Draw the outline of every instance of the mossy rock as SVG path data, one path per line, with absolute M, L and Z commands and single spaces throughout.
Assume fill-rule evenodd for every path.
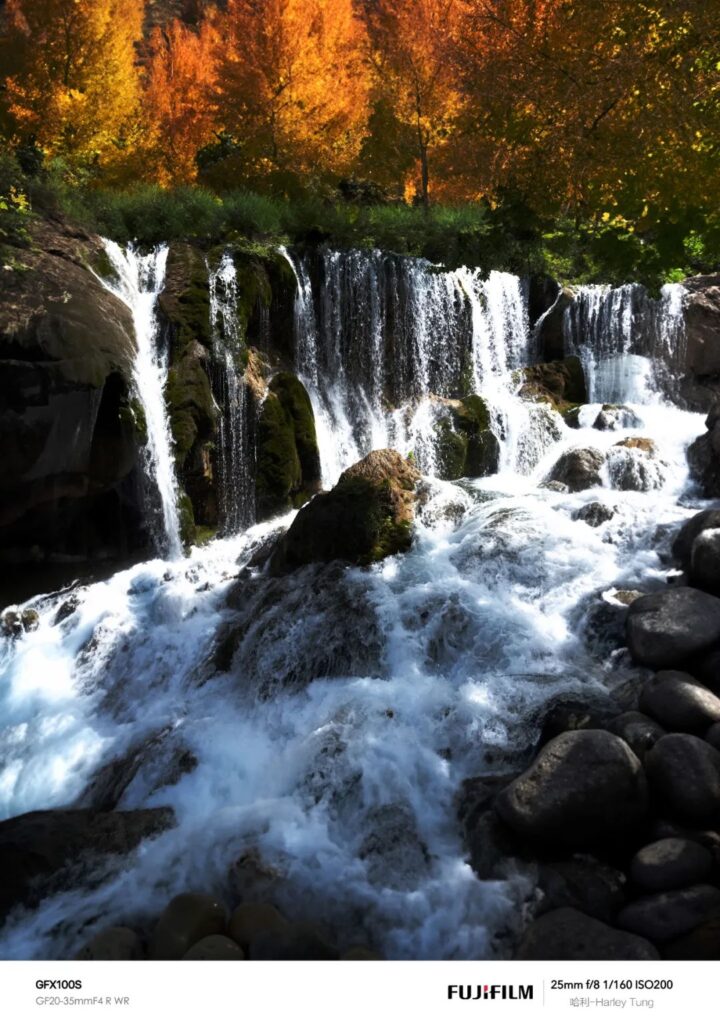
M 572 356 L 563 359 L 528 367 L 517 371 L 516 378 L 520 386 L 519 394 L 524 399 L 548 404 L 561 415 L 570 413 L 573 408 L 586 403 L 588 399 L 586 383 L 582 365 L 578 357 Z
M 186 548 L 195 543 L 196 537 L 196 530 L 193 506 L 189 496 L 183 492 L 179 495 L 178 503 L 179 525 L 181 541 Z
M 188 454 L 197 440 L 206 441 L 213 436 L 217 412 L 209 379 L 202 360 L 203 350 L 196 347 L 187 351 L 186 355 L 169 369 L 166 387 L 166 396 L 172 433 L 175 444 L 175 455 L 178 466 L 181 470 Z
M 393 450 L 381 450 L 372 453 L 344 473 L 335 487 L 329 492 L 318 495 L 300 510 L 287 533 L 278 544 L 271 558 L 270 567 L 273 573 L 280 574 L 313 562 L 341 561 L 362 566 L 408 550 L 412 543 L 415 495 L 414 489 L 421 476 L 410 462 Z
M 171 362 L 182 357 L 189 346 L 196 342 L 209 351 L 212 346 L 212 334 L 210 320 L 210 304 L 208 272 L 204 254 L 199 250 L 185 243 L 174 243 L 170 248 L 168 255 L 164 288 L 158 299 L 161 312 L 171 329 Z
M 320 481 L 320 462 L 312 406 L 303 384 L 291 373 L 283 372 L 274 377 L 261 407 L 257 426 L 256 445 L 256 504 L 258 519 L 266 518 L 302 504 L 318 489 Z
M 500 448 L 498 439 L 490 428 L 491 420 L 487 404 L 480 396 L 471 395 L 460 401 L 452 400 L 447 402 L 449 415 L 440 420 L 436 428 L 438 473 L 441 479 L 450 480 L 466 477 L 477 477 L 490 475 L 498 471 Z

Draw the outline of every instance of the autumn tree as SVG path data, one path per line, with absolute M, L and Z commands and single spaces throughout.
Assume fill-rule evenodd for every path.
M 132 145 L 138 101 L 138 84 L 134 44 L 142 33 L 143 0 L 7 0 L 8 23 L 5 42 L 14 55 L 11 73 L 4 79 L 4 104 L 16 137 L 33 135 L 48 154 L 65 156 L 74 161 L 104 166 L 118 160 L 127 146 Z
M 156 27 L 150 35 L 147 48 L 150 54 L 145 71 L 145 86 L 144 105 L 149 123 L 148 137 L 144 145 L 150 166 L 145 170 L 156 180 L 165 185 L 193 182 L 197 174 L 197 152 L 212 139 L 213 113 L 208 97 L 214 86 L 216 57 L 220 36 L 215 19 L 207 16 L 195 29 L 176 19 L 165 27 Z
M 295 176 L 311 177 L 344 174 L 352 167 L 363 138 L 367 114 L 368 83 L 363 63 L 364 27 L 356 15 L 353 0 L 229 0 L 218 55 L 217 85 L 212 98 L 218 129 L 233 138 L 238 156 L 235 166 L 245 182 L 273 184 L 282 189 Z
M 382 114 L 396 123 L 395 143 L 408 147 L 405 158 L 417 166 L 418 173 L 414 188 L 421 202 L 428 206 L 431 183 L 431 167 L 437 154 L 445 148 L 454 131 L 463 100 L 457 85 L 457 76 L 450 57 L 450 46 L 457 23 L 458 6 L 455 0 L 367 0 L 364 7 L 370 42 L 369 56 L 375 73 L 375 115 L 378 127 L 383 128 Z

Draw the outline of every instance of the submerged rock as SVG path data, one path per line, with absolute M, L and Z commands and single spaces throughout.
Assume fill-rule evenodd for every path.
M 635 661 L 653 668 L 670 668 L 681 667 L 690 659 L 702 654 L 720 642 L 720 599 L 689 587 L 675 587 L 640 597 L 630 605 L 626 627 L 629 650 Z
M 649 438 L 631 437 L 618 442 L 610 448 L 607 454 L 607 469 L 611 484 L 615 489 L 646 492 L 661 487 L 665 481 L 666 465 L 657 458 L 656 446 Z
M 545 485 L 556 483 L 562 484 L 571 492 L 576 492 L 603 485 L 600 472 L 605 462 L 605 455 L 599 450 L 592 448 L 574 448 L 564 452 L 549 472 Z
M 387 449 L 373 452 L 343 473 L 337 485 L 329 492 L 318 495 L 299 512 L 285 536 L 281 539 L 270 561 L 271 573 L 282 574 L 309 563 L 339 560 L 358 565 L 365 565 L 407 550 L 411 546 L 416 484 L 421 480 L 418 470 L 395 451 Z
M 632 750 L 620 738 L 605 730 L 592 729 L 562 734 L 544 747 L 530 768 L 499 794 L 495 806 L 500 817 L 520 835 L 548 843 L 580 848 L 610 844 L 636 829 L 642 822 L 647 811 L 647 788 L 642 766 Z
M 594 429 L 605 431 L 612 431 L 622 429 L 636 429 L 642 426 L 642 422 L 636 413 L 629 406 L 621 405 L 604 404 L 592 425 Z
M 611 520 L 617 511 L 617 508 L 608 506 L 600 502 L 591 502 L 572 513 L 572 519 L 576 521 L 584 521 L 591 527 L 596 528 Z
M 174 825 L 174 813 L 168 808 L 159 808 L 101 813 L 83 810 L 52 810 L 32 812 L 0 822 L 0 917 L 17 902 L 35 903 L 50 892 L 87 882 L 91 873 L 102 874 L 101 857 L 126 854 L 142 840 Z
M 614 928 L 572 908 L 563 908 L 552 911 L 535 920 L 526 931 L 515 955 L 514 960 L 660 960 L 659 953 L 651 943 L 635 934 Z

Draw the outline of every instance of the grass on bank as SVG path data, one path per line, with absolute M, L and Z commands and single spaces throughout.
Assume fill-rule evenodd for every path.
M 494 207 L 484 203 L 422 208 L 399 203 L 368 204 L 311 196 L 293 202 L 245 191 L 230 192 L 221 196 L 201 187 L 183 187 L 168 191 L 148 184 L 119 192 L 86 187 L 56 161 L 32 176 L 23 172 L 12 155 L 0 155 L 0 245 L 28 243 L 28 223 L 33 216 L 58 216 L 123 242 L 133 240 L 145 246 L 184 238 L 207 246 L 242 237 L 256 243 L 327 244 L 340 248 L 375 248 L 429 259 L 449 267 L 467 265 L 526 274 L 547 274 L 565 283 L 641 281 L 655 291 L 665 282 L 716 269 L 720 263 L 720 214 L 707 218 L 690 209 L 643 235 L 625 223 L 539 218 L 519 197 L 510 197 Z

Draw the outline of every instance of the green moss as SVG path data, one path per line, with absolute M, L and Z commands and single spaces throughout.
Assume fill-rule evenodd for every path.
M 192 503 L 188 495 L 183 492 L 179 495 L 178 508 L 180 532 L 181 539 L 186 548 L 195 542 L 196 536 L 196 528 Z
M 292 420 L 295 442 L 300 462 L 303 480 L 313 482 L 320 478 L 320 459 L 314 417 L 311 403 L 306 390 L 300 381 L 294 374 L 284 372 L 276 375 L 271 382 L 270 388 Z
M 449 415 L 441 420 L 437 427 L 437 449 L 440 478 L 450 480 L 466 477 L 487 476 L 497 471 L 499 459 L 499 442 L 492 430 L 489 410 L 485 401 L 478 395 L 469 395 L 464 399 L 449 406 Z
M 464 433 L 458 433 L 454 428 L 452 420 L 448 417 L 441 420 L 436 426 L 436 438 L 438 474 L 441 479 L 450 480 L 457 479 L 464 476 L 468 449 L 468 436 Z
M 195 533 L 195 543 L 198 545 L 202 545 L 208 543 L 216 537 L 217 533 L 217 527 L 201 526 L 196 526 Z
M 169 370 L 166 388 L 166 399 L 170 418 L 171 430 L 175 444 L 175 455 L 178 466 L 182 467 L 188 454 L 198 439 L 205 439 L 211 436 L 213 432 L 217 413 L 208 376 L 198 357 L 189 354 Z
M 261 408 L 257 429 L 256 452 L 256 503 L 259 518 L 269 517 L 291 507 L 291 495 L 299 490 L 302 480 L 302 470 L 296 446 L 292 419 L 286 411 L 277 395 L 270 391 L 266 397 Z

